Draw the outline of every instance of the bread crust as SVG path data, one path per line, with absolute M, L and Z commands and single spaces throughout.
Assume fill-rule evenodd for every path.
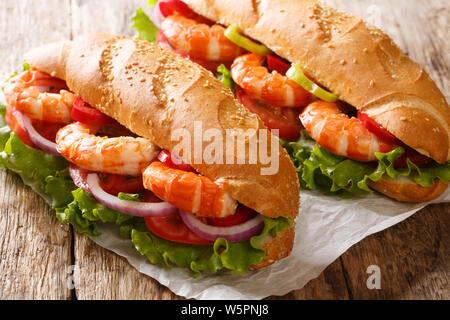
M 189 163 L 199 172 L 215 181 L 220 180 L 234 199 L 270 218 L 285 217 L 295 219 L 299 211 L 299 184 L 295 168 L 286 152 L 279 143 L 277 138 L 271 135 L 260 119 L 239 104 L 231 91 L 223 86 L 210 72 L 170 51 L 150 43 L 130 38 L 105 34 L 90 34 L 78 38 L 71 42 L 55 44 L 32 51 L 26 55 L 26 61 L 37 68 L 66 80 L 69 88 L 95 108 L 112 117 L 138 135 L 147 138 L 160 147 L 172 151 L 179 142 L 172 139 L 172 133 L 178 129 L 185 129 L 194 137 L 194 121 L 201 121 L 203 132 L 209 129 L 217 129 L 225 138 L 225 130 L 254 129 L 266 132 L 268 146 L 273 138 L 277 144 L 279 171 L 273 175 L 261 175 L 261 169 L 267 167 L 258 155 L 257 164 L 248 165 L 249 159 L 246 151 L 246 165 L 228 164 L 195 164 L 194 159 L 195 153 L 194 144 L 191 145 L 190 155 L 183 155 L 183 160 Z M 208 145 L 204 143 L 200 148 L 202 155 Z M 225 145 L 222 153 L 226 155 Z
M 251 269 L 257 269 L 257 270 L 265 268 L 290 255 L 294 244 L 295 230 L 295 221 L 288 229 L 284 230 L 277 234 L 277 237 L 269 239 L 262 247 L 266 250 L 266 254 L 262 262 L 257 265 L 251 267 Z
M 367 23 L 355 15 L 342 12 L 312 0 L 184 0 L 194 11 L 224 25 L 235 25 L 242 29 L 247 35 L 263 43 L 283 58 L 300 65 L 319 83 L 338 95 L 340 99 L 365 112 L 404 143 L 440 163 L 450 160 L 450 108 L 445 98 L 423 67 L 413 61 L 383 32 Z
M 448 184 L 441 181 L 442 180 L 437 179 L 432 187 L 423 187 L 411 180 L 404 179 L 400 180 L 395 180 L 384 178 L 377 182 L 369 181 L 370 187 L 379 192 L 392 198 L 402 202 L 416 203 L 429 202 L 439 197 L 446 191 Z

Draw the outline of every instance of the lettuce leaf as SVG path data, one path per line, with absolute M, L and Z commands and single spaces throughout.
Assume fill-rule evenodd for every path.
M 223 64 L 222 64 L 218 67 L 217 71 L 216 78 L 220 80 L 225 86 L 229 88 L 233 91 L 235 90 L 235 85 L 234 80 L 233 80 L 231 71 Z
M 152 21 L 142 8 L 139 8 L 131 19 L 133 22 L 131 27 L 137 31 L 137 38 L 141 40 L 145 40 L 151 42 L 155 42 L 158 34 L 159 30 Z
M 296 142 L 288 142 L 282 141 L 283 145 L 288 152 L 296 168 L 302 186 L 310 190 L 321 189 L 325 194 L 332 195 L 339 195 L 345 198 L 364 194 L 373 193 L 367 183 L 370 180 L 375 182 L 384 177 L 395 179 L 401 176 L 408 177 L 423 187 L 431 187 L 434 183 L 435 179 L 440 179 L 447 184 L 450 180 L 450 162 L 444 165 L 439 164 L 435 162 L 424 166 L 419 167 L 407 160 L 408 167 L 400 169 L 394 168 L 394 163 L 405 151 L 402 147 L 398 148 L 388 153 L 376 153 L 377 163 L 364 163 L 335 155 L 320 146 L 310 137 L 306 131 L 303 131 L 300 139 Z
M 18 174 L 26 184 L 33 188 L 33 190 L 42 196 L 54 209 L 64 207 L 72 201 L 71 191 L 76 188 L 68 172 L 68 162 L 61 157 L 55 156 L 39 150 L 28 147 L 22 142 L 16 134 L 12 132 L 6 126 L 0 129 L 0 167 L 6 168 Z
M 263 232 L 258 236 L 254 237 L 248 241 L 237 243 L 231 243 L 222 238 L 216 240 L 213 246 L 190 245 L 186 244 L 172 242 L 158 237 L 147 231 L 132 230 L 131 238 L 138 252 L 146 256 L 151 263 L 160 265 L 170 268 L 174 266 L 181 267 L 190 268 L 193 276 L 197 276 L 206 271 L 213 274 L 223 270 L 230 270 L 232 274 L 246 274 L 249 270 L 250 266 L 255 265 L 261 262 L 267 253 L 263 248 L 264 241 L 269 237 L 275 237 L 277 233 L 287 228 L 292 224 L 292 220 L 284 218 L 272 219 L 266 218 Z

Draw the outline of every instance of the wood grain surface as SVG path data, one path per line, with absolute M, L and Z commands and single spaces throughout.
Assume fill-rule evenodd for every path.
M 68 226 L 61 226 L 48 206 L 13 174 L 0 171 L 0 299 L 182 299 L 149 277 L 141 274 L 128 264 L 126 260 L 98 246 L 85 236 L 76 233 Z M 313 280 L 302 289 L 294 291 L 283 297 L 272 297 L 268 299 L 450 299 L 450 204 L 428 206 L 408 220 L 389 229 L 369 237 L 354 246 L 327 268 L 318 278 Z M 69 39 L 84 32 L 101 31 L 132 35 L 129 19 L 137 8 L 145 5 L 146 0 L 48 0 L 44 2 L 36 0 L 0 0 L 0 79 L 6 78 L 21 65 L 24 52 L 40 44 L 58 40 Z M 325 2 L 362 16 L 383 29 L 415 60 L 424 65 L 449 100 L 450 91 L 450 44 L 447 39 L 450 32 L 450 6 L 448 0 L 351 0 L 329 0 Z M 381 290 L 368 290 L 366 283 L 368 277 L 367 268 L 372 265 L 379 266 L 381 273 Z M 76 265 L 75 278 L 78 283 L 77 290 L 72 288 L 72 265 Z

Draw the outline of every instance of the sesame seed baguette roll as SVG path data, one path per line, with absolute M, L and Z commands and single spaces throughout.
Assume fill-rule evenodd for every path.
M 172 151 L 180 141 L 172 141 L 172 133 L 178 129 L 185 129 L 194 138 L 194 121 L 200 121 L 203 132 L 209 129 L 215 129 L 225 137 L 225 129 L 262 130 L 267 134 L 266 142 L 270 150 L 271 140 L 275 139 L 278 153 L 279 171 L 273 175 L 261 175 L 261 169 L 270 166 L 262 163 L 258 154 L 257 164 L 249 165 L 248 154 L 245 165 L 231 164 L 196 164 L 194 160 L 195 150 L 192 142 L 190 157 L 183 155 L 183 160 L 193 166 L 198 172 L 214 181 L 220 180 L 229 194 L 239 202 L 270 218 L 286 217 L 295 219 L 299 211 L 299 184 L 296 170 L 287 153 L 257 116 L 253 115 L 236 100 L 231 90 L 227 88 L 208 71 L 195 63 L 157 45 L 131 38 L 106 34 L 89 34 L 68 42 L 52 44 L 33 50 L 26 55 L 26 60 L 29 64 L 66 81 L 69 88 L 92 106 L 116 120 L 136 134 L 148 139 L 161 148 Z M 291 228 L 282 232 L 275 238 L 268 241 L 265 246 L 267 254 L 263 262 L 255 268 L 264 267 L 288 255 L 291 251 L 294 239 L 294 223 Z M 199 149 L 203 152 L 209 144 L 205 142 Z M 226 156 L 224 141 L 223 151 Z
M 385 33 L 352 14 L 342 12 L 312 0 L 182 0 L 197 13 L 226 26 L 233 25 L 238 26 L 245 34 L 269 47 L 275 53 L 291 62 L 299 65 L 320 84 L 327 88 L 341 99 L 367 114 L 405 144 L 442 164 L 450 160 L 450 108 L 444 96 L 422 66 L 412 61 Z M 395 182 L 384 178 L 379 182 L 371 184 L 373 188 L 393 198 L 419 202 L 426 201 L 430 197 L 419 197 L 415 198 L 415 194 L 424 192 L 423 188 L 409 181 Z M 436 180 L 431 193 L 435 198 L 444 192 L 446 184 Z M 393 192 L 400 184 L 403 196 Z

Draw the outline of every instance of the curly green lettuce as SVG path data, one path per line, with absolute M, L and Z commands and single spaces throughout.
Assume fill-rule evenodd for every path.
M 133 23 L 132 23 L 131 27 L 136 30 L 137 34 L 137 38 L 141 40 L 145 40 L 151 42 L 155 42 L 156 40 L 159 29 L 155 25 L 149 17 L 142 8 L 139 8 L 131 19 Z
M 194 276 L 199 276 L 202 272 L 207 271 L 214 274 L 221 270 L 230 270 L 232 274 L 246 274 L 249 270 L 250 266 L 259 264 L 267 254 L 263 246 L 268 237 L 275 237 L 281 231 L 287 228 L 292 224 L 292 220 L 284 218 L 272 219 L 265 218 L 265 226 L 261 234 L 250 239 L 249 241 L 236 243 L 231 243 L 222 238 L 216 240 L 213 246 L 191 245 L 171 242 L 158 237 L 149 232 L 136 229 L 131 229 L 131 238 L 136 248 L 141 254 L 146 256 L 153 264 L 159 264 L 170 268 L 174 266 L 190 268 Z
M 290 142 L 282 141 L 283 145 L 288 152 L 296 168 L 302 187 L 311 190 L 321 189 L 325 194 L 334 195 L 339 195 L 345 198 L 360 195 L 372 193 L 367 182 L 370 180 L 376 182 L 385 177 L 395 179 L 401 176 L 408 177 L 423 187 L 431 187 L 437 178 L 446 183 L 450 182 L 450 162 L 443 165 L 434 162 L 424 166 L 419 167 L 407 159 L 407 168 L 395 169 L 394 162 L 404 154 L 405 150 L 400 147 L 388 153 L 376 153 L 377 162 L 373 163 L 363 163 L 343 157 L 335 155 L 320 146 L 310 137 L 306 131 L 303 131 L 299 140 L 295 142 Z

